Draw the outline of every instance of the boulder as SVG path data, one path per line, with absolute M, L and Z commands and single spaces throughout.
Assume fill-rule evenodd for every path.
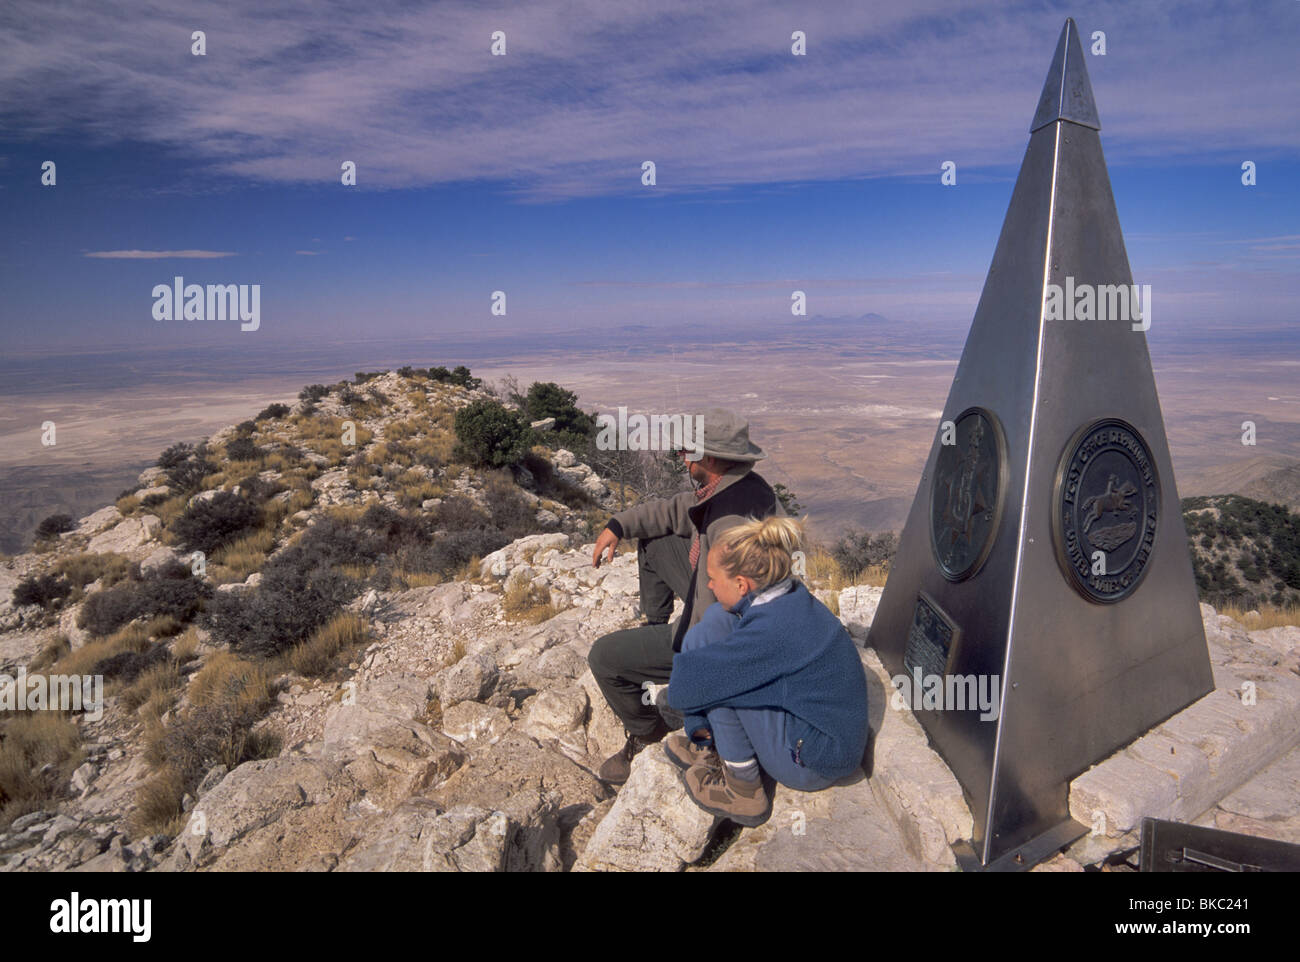
M 499 672 L 494 662 L 484 654 L 468 655 L 456 664 L 440 672 L 434 679 L 434 688 L 444 710 L 462 701 L 481 701 L 490 695 L 495 688 L 499 679 Z
M 699 859 L 707 847 L 716 821 L 689 798 L 676 766 L 666 758 L 661 747 L 655 745 L 643 750 L 633 758 L 629 779 L 619 791 L 614 804 L 595 830 L 574 867 L 574 871 L 677 871 Z

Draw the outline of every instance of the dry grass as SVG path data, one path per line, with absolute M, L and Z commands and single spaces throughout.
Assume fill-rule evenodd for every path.
M 166 662 L 154 666 L 144 672 L 121 693 L 121 702 L 128 711 L 135 711 L 149 702 L 151 711 L 156 717 L 160 716 L 171 707 L 179 693 L 181 679 L 177 664 L 169 658 Z
M 182 663 L 197 657 L 198 649 L 198 638 L 197 629 L 192 626 L 172 642 L 172 657 Z
M 169 527 L 186 509 L 189 499 L 187 495 L 177 495 L 151 509 L 152 513 L 159 517 L 164 527 Z
M 1227 605 L 1218 610 L 1220 614 L 1226 615 L 1241 624 L 1249 631 L 1288 626 L 1300 626 L 1300 606 L 1292 605 L 1280 608 L 1272 605 L 1265 605 L 1247 610 L 1235 605 Z
M 315 493 L 310 489 L 309 482 L 305 482 L 302 486 L 294 488 L 288 498 L 281 500 L 270 500 L 263 507 L 263 530 L 273 532 L 284 519 L 300 511 L 308 509 L 315 503 Z
M 223 581 L 243 581 L 253 572 L 261 569 L 275 542 L 274 531 L 264 528 L 217 549 L 211 559 L 214 565 L 219 566 Z
M 837 591 L 844 588 L 857 585 L 874 586 L 884 586 L 888 576 L 888 567 L 884 565 L 870 566 L 851 577 L 846 574 L 830 552 L 820 545 L 812 545 L 806 551 L 807 576 L 803 579 L 810 587 L 827 588 Z
M 129 516 L 140 507 L 141 499 L 136 495 L 128 495 L 118 499 L 115 503 L 118 510 L 124 517 Z
M 221 703 L 228 703 L 239 709 L 263 710 L 272 703 L 273 697 L 266 669 L 262 664 L 242 659 L 229 652 L 222 651 L 214 653 L 191 680 L 188 692 L 191 703 L 197 706 L 208 706 Z
M 415 572 L 399 569 L 393 573 L 395 580 L 405 589 L 436 586 L 443 583 L 442 577 L 437 572 Z
M 502 604 L 507 620 L 529 624 L 538 624 L 555 616 L 559 612 L 551 602 L 549 591 L 542 587 L 529 584 L 517 583 L 506 590 L 503 596 Z
M 77 675 L 93 674 L 93 668 L 103 660 L 117 654 L 128 651 L 141 652 L 147 650 L 151 643 L 148 626 L 133 622 L 105 638 L 91 641 L 75 651 L 70 651 L 58 660 L 50 673 L 54 674 Z
M 65 796 L 69 779 L 83 757 L 77 724 L 61 712 L 43 710 L 10 714 L 0 729 L 4 736 L 0 741 L 0 830 L 6 829 L 16 817 L 48 808 L 52 803 Z
M 339 663 L 341 655 L 348 657 L 371 641 L 367 622 L 355 614 L 346 612 L 339 615 L 315 631 L 308 640 L 296 646 L 288 653 L 287 660 L 294 671 L 304 676 L 319 677 L 326 675 Z
M 134 565 L 127 557 L 111 552 L 104 553 L 80 553 L 60 561 L 54 568 L 54 573 L 62 575 L 76 590 L 68 603 L 73 603 L 80 598 L 79 590 L 97 580 L 101 581 L 101 588 L 109 587 L 127 578 Z
M 46 645 L 30 663 L 26 669 L 31 673 L 42 672 L 54 665 L 71 651 L 70 641 L 65 634 L 59 633 Z
M 186 788 L 178 771 L 172 766 L 164 766 L 156 775 L 136 790 L 136 807 L 129 822 L 129 827 L 133 835 L 140 837 L 153 834 L 177 835 L 182 829 L 187 820 L 187 815 L 183 810 L 182 803 Z

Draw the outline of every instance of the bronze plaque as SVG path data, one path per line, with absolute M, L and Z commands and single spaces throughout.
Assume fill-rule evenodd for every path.
M 952 653 L 960 633 L 950 618 L 940 609 L 936 603 L 922 592 L 918 594 L 904 654 L 904 665 L 908 673 L 919 668 L 923 677 L 931 675 L 946 676 Z
M 992 547 L 1000 519 L 1005 475 L 1005 444 L 1000 424 L 993 412 L 973 406 L 955 419 L 954 444 L 940 444 L 931 491 L 931 543 L 936 560 L 943 575 L 952 582 L 972 577 L 980 568 Z
M 1159 483 L 1153 458 L 1145 441 L 1133 426 L 1119 419 L 1104 419 L 1081 428 L 1066 446 L 1057 475 L 1053 531 L 1058 560 L 1075 588 L 1088 599 L 1100 603 L 1113 603 L 1129 596 L 1141 581 L 1150 558 L 1159 516 Z

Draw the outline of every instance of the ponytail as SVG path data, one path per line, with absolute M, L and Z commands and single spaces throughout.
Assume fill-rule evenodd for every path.
M 803 522 L 791 517 L 771 516 L 763 519 L 751 519 L 728 529 L 720 535 L 715 545 L 719 553 L 718 560 L 722 568 L 733 576 L 737 575 L 751 578 L 759 591 L 790 577 L 793 563 L 792 555 L 802 544 Z

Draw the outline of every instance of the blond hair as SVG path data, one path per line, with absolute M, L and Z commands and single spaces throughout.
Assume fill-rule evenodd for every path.
M 803 522 L 791 517 L 771 516 L 764 519 L 751 519 L 729 528 L 719 536 L 711 550 L 718 550 L 718 563 L 731 576 L 742 576 L 754 580 L 757 591 L 790 577 L 793 562 L 792 555 L 802 544 Z

